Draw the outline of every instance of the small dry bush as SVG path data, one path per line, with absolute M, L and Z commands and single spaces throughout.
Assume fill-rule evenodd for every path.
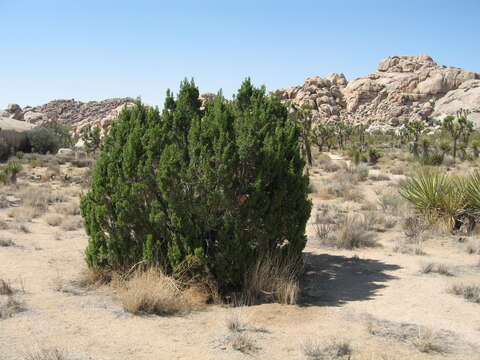
M 480 241 L 476 240 L 478 241 L 473 242 L 469 242 L 466 246 L 465 249 L 468 254 L 475 255 L 480 255 Z
M 77 216 L 69 216 L 64 219 L 62 223 L 61 228 L 66 231 L 73 231 L 78 229 L 82 227 L 82 221 L 81 217 Z
M 415 324 L 405 323 L 401 323 L 385 320 L 379 320 L 371 317 L 367 322 L 367 330 L 371 335 L 389 338 L 399 342 L 413 346 L 422 353 L 444 353 L 449 350 L 450 342 L 458 342 L 454 333 L 446 330 L 442 330 L 435 332 L 430 329 Z
M 51 226 L 58 226 L 62 223 L 63 219 L 63 218 L 61 215 L 57 214 L 50 214 L 45 217 L 45 219 L 46 223 Z
M 349 181 L 358 182 L 362 182 L 367 180 L 368 179 L 369 171 L 368 167 L 364 165 L 360 165 L 354 166 L 351 165 L 346 168 L 346 171 L 348 175 L 349 175 L 351 180 Z
M 276 257 L 268 256 L 256 262 L 245 274 L 244 288 L 241 294 L 236 295 L 240 304 L 251 305 L 258 303 L 271 301 L 286 304 L 296 304 L 299 292 L 298 274 L 302 265 L 298 262 L 294 262 L 286 260 L 281 260 Z
M 421 265 L 421 267 L 420 272 L 426 274 L 433 273 L 437 273 L 441 275 L 448 276 L 454 276 L 453 272 L 448 265 L 444 264 L 434 263 L 426 263 Z
M 17 230 L 26 234 L 29 233 L 31 233 L 30 229 L 24 224 L 18 224 L 17 226 Z
M 57 348 L 40 348 L 42 349 L 37 349 L 29 352 L 25 355 L 23 359 L 26 360 L 68 360 L 68 358 L 65 351 L 61 349 Z
M 75 201 L 66 203 L 62 203 L 55 206 L 55 211 L 58 213 L 66 215 L 70 215 L 74 216 L 76 215 L 80 215 L 80 208 L 79 201 L 77 200 Z
M 391 189 L 387 189 L 380 193 L 378 197 L 378 204 L 381 210 L 386 214 L 394 216 L 398 216 L 403 209 L 405 208 L 406 204 L 404 200 L 401 197 L 396 190 Z
M 399 239 L 396 244 L 393 248 L 393 252 L 409 255 L 413 255 L 422 256 L 426 255 L 425 251 L 423 249 L 423 240 L 419 239 L 413 242 L 411 240 L 407 245 L 407 242 L 403 239 Z
M 0 221 L 0 230 L 8 230 L 10 227 L 9 223 L 7 221 L 1 220 Z
M 10 206 L 10 203 L 4 195 L 0 195 L 0 209 L 7 208 Z
M 476 303 L 480 303 L 480 285 L 479 285 L 454 284 L 449 290 L 449 292 L 455 295 L 460 296 L 461 296 L 467 300 L 467 301 Z
M 376 175 L 370 175 L 369 178 L 370 180 L 375 181 L 386 181 L 390 180 L 390 177 L 387 175 L 383 173 L 379 173 Z
M 0 319 L 5 319 L 11 317 L 15 314 L 21 312 L 25 310 L 23 303 L 16 299 L 12 296 L 8 296 L 6 301 L 2 302 L 2 299 L 0 299 Z
M 326 344 L 318 341 L 309 339 L 305 341 L 301 344 L 301 349 L 305 357 L 309 360 L 321 360 L 350 359 L 353 351 L 349 341 L 343 340 L 338 340 L 336 339 L 332 340 Z
M 418 216 L 410 216 L 406 218 L 405 219 L 403 223 L 403 231 L 405 235 L 408 239 L 413 240 L 418 239 L 427 228 L 427 226 L 422 219 Z
M 0 247 L 8 247 L 16 245 L 14 244 L 16 243 L 12 240 L 7 238 L 0 237 Z
M 331 160 L 331 159 L 328 155 L 324 154 L 320 154 L 317 160 L 318 165 L 325 171 L 328 172 L 334 172 L 339 171 L 341 167 L 338 164 Z
M 125 311 L 135 314 L 145 314 L 168 315 L 188 312 L 190 309 L 188 299 L 185 298 L 182 291 L 182 285 L 176 280 L 163 274 L 159 269 L 153 268 L 135 271 L 133 275 L 126 280 L 121 279 L 117 279 L 112 282 L 112 286 L 117 296 L 120 300 Z
M 377 246 L 377 244 L 372 233 L 368 231 L 368 225 L 362 217 L 358 215 L 350 214 L 345 217 L 342 223 L 339 224 L 335 234 L 335 247 L 343 249 L 352 249 L 366 247 L 372 247 Z
M 14 293 L 14 289 L 13 288 L 9 282 L 2 279 L 0 279 L 0 295 L 11 295 Z

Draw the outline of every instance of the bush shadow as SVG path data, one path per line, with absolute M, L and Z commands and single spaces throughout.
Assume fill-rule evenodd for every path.
M 302 306 L 320 305 L 327 306 L 340 306 L 352 301 L 359 301 L 372 299 L 376 295 L 377 291 L 385 287 L 385 282 L 398 278 L 394 276 L 386 273 L 386 271 L 393 271 L 401 269 L 399 265 L 388 264 L 372 259 L 361 259 L 354 257 L 349 257 L 325 254 L 319 254 L 305 253 L 305 270 L 300 282 L 300 299 L 299 304 Z

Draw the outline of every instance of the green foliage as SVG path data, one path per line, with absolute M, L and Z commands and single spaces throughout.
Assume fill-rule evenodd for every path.
M 73 139 L 71 134 L 71 130 L 70 126 L 59 123 L 54 121 L 40 125 L 49 130 L 57 137 L 58 141 L 58 148 L 68 148 L 73 146 Z
M 328 123 L 318 123 L 313 130 L 313 135 L 312 139 L 313 143 L 317 146 L 320 152 L 322 152 L 325 146 L 327 146 L 329 143 L 334 137 L 334 127 L 332 124 Z
M 9 161 L 4 171 L 7 176 L 8 176 L 11 183 L 16 184 L 17 177 L 18 173 L 22 170 L 22 166 L 19 162 L 15 161 Z
M 4 161 L 8 159 L 10 155 L 10 147 L 7 143 L 5 139 L 2 137 L 0 137 L 0 161 Z
M 382 157 L 382 154 L 378 149 L 371 147 L 368 149 L 368 153 L 369 161 L 371 164 L 376 164 L 381 157 Z
M 81 139 L 83 140 L 85 148 L 86 148 L 87 152 L 91 153 L 95 153 L 100 147 L 101 143 L 101 131 L 100 127 L 96 126 L 92 127 L 92 126 L 93 125 L 89 124 L 83 128 L 81 132 Z
M 21 160 L 21 158 L 22 160 L 24 156 L 24 152 L 20 151 L 17 151 L 15 155 L 17 158 Z
M 443 219 L 448 228 L 453 228 L 455 221 L 465 208 L 464 181 L 462 178 L 450 176 L 439 172 L 438 170 L 429 168 L 423 168 L 418 172 L 416 176 L 409 179 L 402 183 L 399 191 L 401 196 L 413 204 L 418 211 L 431 223 L 435 223 L 439 219 Z
M 422 165 L 431 166 L 439 166 L 443 163 L 444 157 L 444 153 L 440 152 L 434 152 L 432 153 L 428 153 L 427 155 L 423 155 L 420 160 L 420 161 Z
M 81 211 L 90 240 L 86 252 L 86 261 L 90 267 L 124 270 L 141 261 L 161 266 L 168 275 L 186 267 L 191 277 L 208 276 L 216 280 L 221 291 L 242 289 L 245 272 L 260 259 L 271 256 L 292 260 L 299 259 L 306 242 L 305 227 L 310 214 L 311 204 L 307 197 L 308 177 L 302 174 L 305 163 L 300 156 L 299 145 L 301 133 L 297 125 L 289 120 L 287 108 L 275 97 L 265 95 L 265 88 L 255 88 L 247 79 L 232 102 L 226 102 L 220 94 L 202 110 L 198 90 L 193 82 L 185 80 L 181 84 L 178 97 L 167 92 L 163 113 L 139 103 L 129 109 L 123 109 L 104 141 L 93 173 L 91 190 L 81 199 Z
M 448 116 L 444 118 L 442 122 L 442 126 L 450 135 L 452 140 L 452 144 L 453 152 L 452 154 L 455 162 L 457 151 L 457 141 L 463 134 L 465 142 L 468 141 L 468 134 L 472 132 L 473 128 L 473 123 L 467 117 L 469 113 L 468 111 L 461 109 L 456 116 Z
M 39 126 L 27 131 L 27 136 L 32 153 L 33 152 L 44 154 L 49 153 L 56 153 L 60 145 L 60 141 L 58 137 L 51 129 L 41 126 Z

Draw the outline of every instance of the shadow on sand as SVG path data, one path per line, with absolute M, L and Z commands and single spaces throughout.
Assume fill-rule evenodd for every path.
M 369 300 L 373 298 L 378 290 L 384 288 L 386 282 L 397 278 L 384 272 L 388 271 L 393 271 L 402 268 L 397 265 L 387 264 L 377 260 L 369 259 L 350 258 L 343 256 L 337 256 L 326 254 L 318 254 L 306 253 L 306 259 L 305 272 L 301 280 L 301 296 L 300 305 L 306 306 L 313 305 L 340 306 L 348 302 L 353 301 Z

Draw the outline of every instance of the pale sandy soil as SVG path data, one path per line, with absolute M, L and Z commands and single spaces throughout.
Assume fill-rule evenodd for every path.
M 6 319 L 0 319 L 0 360 L 24 359 L 24 354 L 36 348 L 63 348 L 70 359 L 133 359 L 137 360 L 172 359 L 305 359 L 301 346 L 308 339 L 323 342 L 341 339 L 349 341 L 353 349 L 352 359 L 480 359 L 480 306 L 446 292 L 453 282 L 480 282 L 479 256 L 466 254 L 463 244 L 457 242 L 458 236 L 433 236 L 424 245 L 425 256 L 406 255 L 394 252 L 395 239 L 402 236 L 400 223 L 390 230 L 375 234 L 382 247 L 353 250 L 324 249 L 315 239 L 314 221 L 318 205 L 322 202 L 341 203 L 339 199 L 323 200 L 316 194 L 312 194 L 314 208 L 308 229 L 309 243 L 305 251 L 307 263 L 301 286 L 302 297 L 299 305 L 264 304 L 240 309 L 217 305 L 182 316 L 137 316 L 126 313 L 120 304 L 104 289 L 87 291 L 75 284 L 85 267 L 82 254 L 88 240 L 82 228 L 70 232 L 47 224 L 44 216 L 25 223 L 31 233 L 24 233 L 15 228 L 18 219 L 8 217 L 9 208 L 0 209 L 0 219 L 9 224 L 10 229 L 0 230 L 0 237 L 13 239 L 16 246 L 0 247 L 0 279 L 8 280 L 18 289 L 24 287 L 25 291 L 14 295 L 24 303 L 25 310 Z M 449 349 L 444 353 L 422 353 L 412 344 L 395 338 L 375 335 L 370 332 L 371 317 L 394 328 L 407 323 L 426 327 L 442 335 L 441 340 Z M 227 334 L 226 319 L 236 312 L 251 325 L 248 333 L 257 348 L 246 355 L 224 344 Z M 436 274 L 420 274 L 421 262 L 437 262 L 451 265 L 455 273 L 452 278 Z M 367 182 L 360 185 L 369 200 L 375 202 L 375 188 L 389 186 L 397 177 L 391 176 L 390 182 Z M 81 191 L 78 185 L 61 188 L 59 181 L 52 181 L 54 189 L 74 189 L 68 201 Z M 321 185 L 320 173 L 312 173 L 312 182 Z M 22 177 L 19 182 L 20 189 L 28 180 Z M 359 204 L 350 204 L 351 209 Z

